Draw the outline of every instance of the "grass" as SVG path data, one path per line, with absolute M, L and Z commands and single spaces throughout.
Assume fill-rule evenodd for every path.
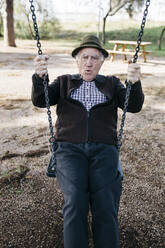
M 128 20 L 119 21 L 107 20 L 106 29 L 106 41 L 105 48 L 109 49 L 113 49 L 113 45 L 109 44 L 107 40 L 137 40 L 138 35 L 141 23 L 141 21 L 133 20 L 128 21 Z M 147 20 L 144 31 L 143 36 L 143 41 L 148 41 L 152 42 L 152 45 L 147 48 L 151 51 L 152 51 L 152 55 L 157 56 L 165 56 L 165 33 L 162 42 L 162 50 L 158 50 L 158 47 L 157 42 L 162 30 L 165 26 L 165 22 L 154 22 L 150 20 Z M 87 34 L 91 33 L 96 35 L 97 33 L 97 22 L 89 22 L 88 24 L 78 23 L 71 26 L 71 23 L 63 24 L 63 32 L 67 32 L 70 39 L 73 38 L 77 40 L 78 41 L 83 37 L 85 32 Z M 81 33 L 76 31 L 81 30 Z M 101 26 L 100 29 L 102 28 Z
M 56 42 L 58 46 L 66 47 L 75 47 L 85 35 L 90 34 L 97 35 L 97 21 L 93 21 L 79 22 L 69 22 L 61 23 L 61 30 L 57 32 L 55 36 L 51 38 Z M 137 40 L 140 24 L 141 26 L 141 21 L 128 21 L 125 20 L 121 21 L 107 21 L 106 30 L 106 40 L 105 49 L 112 49 L 113 45 L 108 43 L 108 40 Z M 158 50 L 157 42 L 162 30 L 165 26 L 165 22 L 152 22 L 148 19 L 144 32 L 142 41 L 148 41 L 152 42 L 152 45 L 148 47 L 148 50 L 151 51 L 153 56 L 165 56 L 165 33 L 162 42 L 162 49 Z M 50 34 L 49 30 L 46 31 Z
M 139 23 L 134 21 L 130 22 L 126 22 L 124 21 L 123 23 L 119 22 L 115 22 L 107 23 L 106 32 L 106 41 L 105 48 L 108 49 L 112 49 L 113 45 L 108 43 L 108 40 L 137 40 L 137 39 L 139 32 Z M 74 44 L 78 44 L 83 37 L 83 36 L 88 34 L 92 34 L 96 35 L 97 34 L 96 30 L 97 30 L 96 22 L 95 25 L 91 22 L 92 23 L 85 23 L 87 24 L 80 23 L 74 24 L 74 25 L 70 23 L 64 24 L 63 25 L 62 31 L 57 34 L 56 36 L 56 40 L 62 42 L 73 42 Z M 157 26 L 155 23 L 149 22 L 149 24 L 146 24 L 143 35 L 143 41 L 147 41 L 152 42 L 152 45 L 148 47 L 148 50 L 151 51 L 153 56 L 165 56 L 165 34 L 162 41 L 162 49 L 158 51 L 158 47 L 157 43 L 162 30 L 164 28 L 165 24 L 163 23 L 157 23 Z
M 152 45 L 147 48 L 152 52 L 153 57 L 154 56 L 165 56 L 165 36 L 163 37 L 162 44 L 162 49 L 158 51 L 158 47 L 157 42 L 159 37 L 161 33 L 161 30 L 165 27 L 163 26 L 159 26 L 157 27 L 147 27 L 145 28 L 142 40 L 152 42 Z M 106 41 L 111 40 L 137 40 L 137 39 L 139 32 L 139 28 L 130 27 L 130 28 L 108 31 L 106 33 Z M 112 45 L 111 45 L 107 42 L 106 42 L 105 47 L 108 49 L 112 49 Z

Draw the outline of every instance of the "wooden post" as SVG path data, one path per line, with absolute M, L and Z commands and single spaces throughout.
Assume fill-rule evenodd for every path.
M 145 45 L 141 45 L 142 49 L 142 53 L 144 58 L 144 62 L 147 62 L 146 54 Z
M 126 47 L 126 45 L 124 44 L 122 44 L 122 51 L 125 51 Z M 124 60 L 126 63 L 127 59 L 127 56 L 125 54 L 124 56 Z

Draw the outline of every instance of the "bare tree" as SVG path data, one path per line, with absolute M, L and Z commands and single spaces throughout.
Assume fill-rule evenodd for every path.
M 2 13 L 3 5 L 3 0 L 0 0 L 0 37 L 3 36 L 3 17 Z
M 5 0 L 4 5 L 4 18 L 3 22 L 4 28 L 4 42 L 5 46 L 9 46 L 16 47 L 15 41 L 14 26 L 13 9 L 13 0 Z
M 137 8 L 139 10 L 143 5 L 145 1 L 146 0 L 129 0 L 131 1 L 127 4 L 129 5 L 126 5 L 126 8 L 125 8 L 130 18 L 133 18 L 134 14 L 135 13 L 136 13 Z
M 3 18 L 0 12 L 0 37 L 3 36 Z
M 23 13 L 26 18 L 28 26 L 29 34 L 32 40 L 33 38 L 34 40 L 34 36 L 33 31 L 31 25 L 31 18 L 30 20 L 31 14 L 29 6 L 31 5 L 25 5 L 25 3 L 24 2 L 20 0 L 21 1 L 17 2 L 19 1 L 15 2 L 15 7 L 14 5 L 15 9 L 14 8 L 15 12 L 16 17 L 17 16 L 21 16 Z
M 112 16 L 114 15 L 122 8 L 128 3 L 131 1 L 129 0 L 109 0 L 109 6 L 108 10 L 106 14 L 103 18 L 103 24 L 102 37 L 102 41 L 104 45 L 105 43 L 105 31 L 106 21 L 108 16 Z

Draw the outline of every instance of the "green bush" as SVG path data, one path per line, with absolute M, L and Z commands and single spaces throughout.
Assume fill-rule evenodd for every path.
M 119 30 L 107 31 L 106 34 L 106 38 L 107 42 L 109 40 L 137 40 L 138 32 L 139 34 L 139 29 L 135 28 L 131 28 L 127 29 Z M 165 28 L 162 26 L 157 27 L 145 28 L 143 37 L 143 41 L 148 41 L 153 43 L 154 45 L 157 44 L 157 41 L 160 35 L 163 28 Z M 164 39 L 165 41 L 165 38 Z
M 55 38 L 58 33 L 59 33 L 60 29 L 61 28 L 59 23 L 57 19 L 53 19 L 48 21 L 46 20 L 42 21 L 44 22 L 38 24 L 39 26 L 39 34 L 41 39 L 51 39 Z M 31 39 L 32 37 L 32 36 L 29 25 L 27 22 L 20 20 L 15 20 L 15 34 L 16 38 L 23 39 Z M 32 32 L 34 37 L 33 23 L 31 22 L 30 24 Z
M 165 56 L 165 34 L 162 41 L 162 49 L 158 51 L 158 47 L 157 42 L 160 36 L 161 32 L 164 27 L 165 26 L 160 26 L 158 27 L 145 28 L 142 40 L 145 41 L 152 42 L 152 45 L 148 47 L 151 52 L 152 50 L 152 55 L 155 56 Z M 139 30 L 140 29 L 134 28 L 128 28 L 130 29 L 117 30 L 107 31 L 106 34 L 106 41 L 105 48 L 108 49 L 112 49 L 113 47 L 113 45 L 109 43 L 108 44 L 108 40 L 132 40 L 136 41 L 138 36 Z
M 48 21 L 46 20 L 44 20 L 41 24 L 39 28 L 40 28 L 40 37 L 43 39 L 52 39 L 56 38 L 56 37 L 59 32 L 61 28 L 59 21 L 56 19 L 52 19 Z
M 30 39 L 32 38 L 30 32 L 30 30 L 26 22 L 24 21 L 16 20 L 14 24 L 15 26 L 15 36 L 16 38 L 25 39 Z

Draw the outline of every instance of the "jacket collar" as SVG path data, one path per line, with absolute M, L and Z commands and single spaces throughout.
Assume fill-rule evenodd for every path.
M 77 81 L 82 81 L 82 78 L 80 74 L 72 74 L 71 76 L 70 74 L 70 79 L 74 81 L 76 80 Z
M 100 83 L 104 83 L 106 78 L 105 76 L 101 75 L 98 74 L 95 78 L 94 81 Z M 72 74 L 70 78 L 71 80 L 82 81 L 83 80 L 80 74 Z
M 112 97 L 110 92 L 107 91 L 107 85 L 106 83 L 107 79 L 108 78 L 103 75 L 98 74 L 95 78 L 94 80 L 97 88 L 104 94 L 109 98 L 111 98 Z M 70 76 L 70 83 L 69 87 L 68 96 L 69 96 L 71 91 L 76 88 L 80 87 L 80 86 L 83 82 L 83 80 L 80 74 L 73 74 L 71 75 Z

